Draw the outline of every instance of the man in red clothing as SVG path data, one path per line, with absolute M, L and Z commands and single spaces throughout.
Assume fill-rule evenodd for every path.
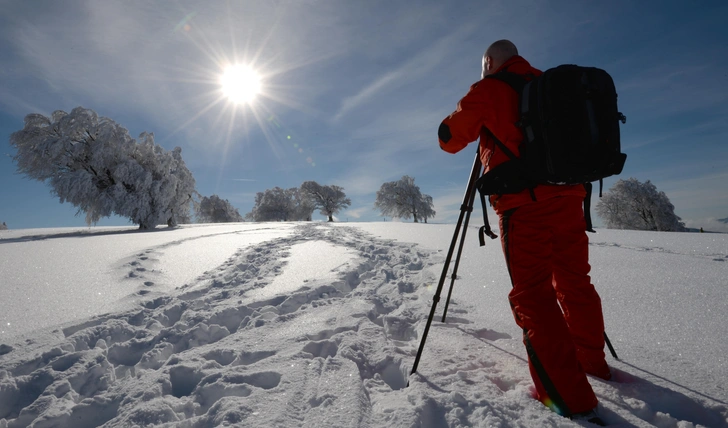
M 585 219 L 582 205 L 585 195 L 584 185 L 565 186 L 539 185 L 532 190 L 528 189 L 516 194 L 491 195 L 490 202 L 499 217 L 502 246 L 513 287 L 509 299 L 516 322 L 523 330 L 523 340 L 528 354 L 529 366 L 539 399 L 557 413 L 566 417 L 583 418 L 596 423 L 603 423 L 596 414 L 598 401 L 587 379 L 586 373 L 608 380 L 612 377 L 604 355 L 604 324 L 600 298 L 591 282 Z M 500 40 L 490 45 L 483 57 L 483 79 L 472 85 L 466 96 L 458 103 L 456 111 L 443 120 L 438 131 L 440 147 L 450 153 L 456 153 L 480 137 L 480 160 L 486 173 L 510 158 L 494 144 L 494 136 L 518 156 L 523 135 L 516 124 L 519 119 L 517 94 L 506 82 L 485 77 L 503 71 L 519 74 L 529 79 L 542 74 L 519 55 L 516 46 L 508 40 Z

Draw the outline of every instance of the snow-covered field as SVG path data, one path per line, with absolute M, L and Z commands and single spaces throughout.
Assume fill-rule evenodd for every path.
M 510 285 L 498 240 L 479 248 L 474 224 L 469 231 L 446 323 L 440 321 L 449 279 L 416 374 L 410 374 L 455 225 L 389 223 L 251 223 L 186 226 L 143 233 L 130 228 L 100 228 L 0 231 L 0 428 L 21 427 L 241 426 L 250 427 L 415 427 L 475 426 L 502 427 L 581 426 L 556 415 L 534 399 L 519 328 L 514 323 L 506 298 Z M 617 381 L 590 380 L 600 400 L 602 417 L 615 427 L 728 427 L 728 320 L 728 235 L 600 230 L 590 236 L 593 280 L 603 300 L 607 331 L 621 360 L 609 359 Z

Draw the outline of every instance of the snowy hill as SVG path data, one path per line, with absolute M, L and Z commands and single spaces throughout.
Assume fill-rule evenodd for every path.
M 417 373 L 410 375 L 454 225 L 387 223 L 284 223 L 195 225 L 144 233 L 128 228 L 103 228 L 2 231 L 0 241 L 0 428 L 20 427 L 239 426 L 262 427 L 413 427 L 479 426 L 498 427 L 584 426 L 557 416 L 535 399 L 519 331 L 506 300 L 510 284 L 498 241 L 478 247 L 475 225 L 470 228 L 446 323 L 434 320 Z M 602 415 L 613 427 L 728 427 L 728 343 L 725 339 L 728 308 L 728 235 L 642 232 L 601 230 L 589 235 L 593 280 L 602 297 L 607 331 L 621 360 L 608 359 L 617 377 L 610 382 L 589 378 L 600 401 Z M 445 289 L 437 313 L 444 308 Z

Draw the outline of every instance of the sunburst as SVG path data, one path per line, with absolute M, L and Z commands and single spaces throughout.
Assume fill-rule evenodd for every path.
M 302 104 L 296 92 L 309 90 L 303 83 L 290 84 L 290 79 L 283 78 L 294 71 L 328 59 L 333 54 L 328 53 L 306 57 L 303 61 L 291 61 L 291 56 L 283 52 L 270 52 L 272 43 L 268 43 L 278 27 L 271 27 L 269 33 L 253 42 L 251 38 L 241 33 L 232 21 L 234 10 L 228 10 L 229 21 L 229 43 L 224 43 L 219 31 L 219 23 L 199 22 L 202 16 L 194 13 L 190 14 L 175 27 L 178 33 L 192 43 L 207 61 L 198 61 L 187 69 L 182 70 L 186 76 L 179 78 L 180 82 L 205 85 L 209 90 L 199 92 L 190 101 L 189 105 L 197 107 L 191 113 L 166 139 L 186 130 L 194 129 L 192 124 L 203 118 L 212 119 L 208 126 L 213 130 L 205 140 L 212 154 L 220 150 L 220 163 L 224 164 L 229 159 L 228 152 L 233 145 L 247 145 L 253 137 L 260 142 L 265 141 L 274 155 L 280 159 L 284 159 L 288 150 L 297 153 L 300 160 L 306 162 L 313 167 L 317 163 L 299 145 L 296 133 L 280 120 L 276 111 L 281 107 L 293 109 L 315 117 L 318 113 L 313 106 Z M 220 175 L 224 169 L 220 167 Z
M 251 104 L 262 90 L 261 75 L 248 65 L 240 64 L 234 64 L 226 68 L 220 79 L 221 89 L 224 95 L 232 102 L 236 104 Z

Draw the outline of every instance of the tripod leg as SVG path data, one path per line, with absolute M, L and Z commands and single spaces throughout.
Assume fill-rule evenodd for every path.
M 464 207 L 467 211 L 465 215 L 461 236 L 453 270 L 449 289 L 441 321 L 445 323 L 448 309 L 457 274 L 466 236 L 470 216 L 473 210 L 473 204 L 476 192 L 474 188 L 470 190 L 471 196 L 468 205 Z M 475 184 L 473 181 L 473 187 Z
M 619 358 L 617 355 L 615 350 L 612 345 L 610 340 L 607 335 L 605 331 L 604 333 L 604 338 L 609 350 L 610 350 L 611 355 L 616 359 L 619 360 Z
M 455 232 L 452 239 L 446 258 L 435 295 L 433 297 L 433 303 L 431 309 L 414 363 L 411 374 L 416 372 L 435 312 L 437 304 L 439 301 L 446 277 L 450 262 L 452 258 L 464 217 L 466 216 L 467 206 L 469 201 L 472 210 L 472 200 L 474 196 L 475 188 L 474 184 L 481 172 L 481 164 L 478 152 L 476 154 L 469 180 L 461 207 L 461 211 L 457 222 Z

